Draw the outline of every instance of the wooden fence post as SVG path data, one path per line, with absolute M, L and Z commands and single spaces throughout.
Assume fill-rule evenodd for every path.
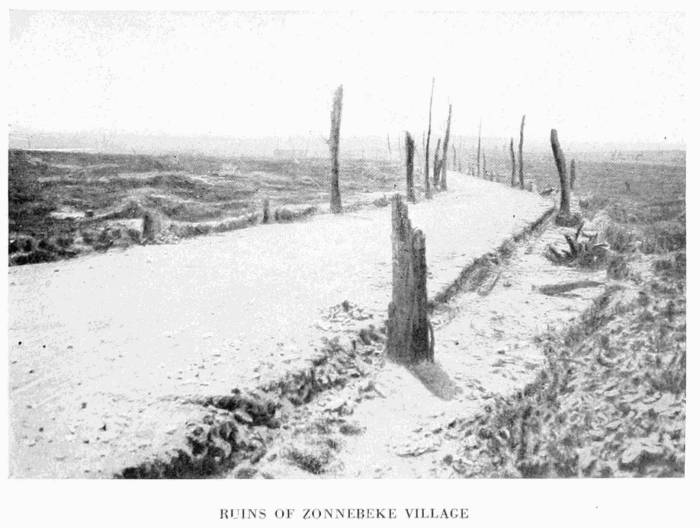
M 433 76 L 431 87 L 431 90 L 429 108 L 429 118 L 427 134 L 425 142 L 425 165 L 424 169 L 425 189 L 425 195 L 426 199 L 431 199 L 430 180 L 429 172 L 430 156 L 429 148 L 430 144 L 431 129 L 432 117 L 432 109 L 434 89 L 435 80 Z
M 570 163 L 570 189 L 573 191 L 575 185 L 576 175 L 576 166 L 575 161 L 573 158 Z
M 415 203 L 416 199 L 415 196 L 413 171 L 414 159 L 414 154 L 415 144 L 409 132 L 406 132 L 405 136 L 406 152 L 406 195 L 408 201 Z
M 397 193 L 392 199 L 392 300 L 388 307 L 389 317 L 387 324 L 387 356 L 398 363 L 407 364 L 434 360 L 434 339 L 431 325 L 427 316 L 427 268 L 425 252 L 425 237 L 421 230 L 413 230 L 408 215 L 408 208 Z
M 515 187 L 517 183 L 516 176 L 516 165 L 514 147 L 513 139 L 511 136 L 510 141 L 510 146 L 511 168 L 511 187 Z
M 331 130 L 329 142 L 331 158 L 331 205 L 330 203 L 331 212 L 336 213 L 342 212 L 342 206 L 339 185 L 339 162 L 338 158 L 339 152 L 339 141 L 341 118 L 342 108 L 343 88 L 341 84 L 335 91 L 331 116 Z
M 450 137 L 450 130 L 452 109 L 452 105 L 449 104 L 448 116 L 447 121 L 445 136 L 443 144 L 443 149 L 441 179 L 440 184 L 441 190 L 446 191 L 447 189 L 447 164 L 448 160 L 447 158 L 449 141 Z
M 561 196 L 560 205 L 558 216 L 563 220 L 567 219 L 571 215 L 570 206 L 570 188 L 565 158 L 559 143 L 557 129 L 551 129 L 550 139 L 554 158 L 560 181 Z

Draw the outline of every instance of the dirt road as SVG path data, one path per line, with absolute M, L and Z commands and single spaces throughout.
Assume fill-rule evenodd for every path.
M 187 240 L 175 245 L 144 246 L 67 261 L 9 268 L 10 450 L 10 475 L 18 477 L 104 477 L 179 444 L 185 423 L 196 421 L 203 411 L 189 399 L 228 394 L 235 388 L 255 387 L 263 380 L 275 379 L 317 353 L 322 338 L 330 333 L 320 319 L 329 308 L 347 300 L 381 326 L 389 299 L 391 278 L 390 211 L 388 207 L 338 215 L 319 215 L 305 222 L 260 226 L 230 233 Z M 532 193 L 509 189 L 503 185 L 451 174 L 449 192 L 409 207 L 413 224 L 426 232 L 431 297 L 450 286 L 465 266 L 537 220 L 552 204 Z
M 590 305 L 592 300 L 605 289 L 606 270 L 585 270 L 555 265 L 544 256 L 549 244 L 560 242 L 568 229 L 549 226 L 543 234 L 519 245 L 504 263 L 492 268 L 479 287 L 465 289 L 430 315 L 435 328 L 435 363 L 422 365 L 410 369 L 388 362 L 383 363 L 366 377 L 337 391 L 330 391 L 308 406 L 296 409 L 288 421 L 292 426 L 282 433 L 264 459 L 255 466 L 256 475 L 277 478 L 439 478 L 463 476 L 455 470 L 459 455 L 465 447 L 464 433 L 453 427 L 494 404 L 494 398 L 509 396 L 533 381 L 543 367 L 545 360 L 543 350 L 536 340 L 544 331 L 565 327 Z M 562 294 L 548 295 L 539 290 L 543 285 L 577 284 L 581 287 Z

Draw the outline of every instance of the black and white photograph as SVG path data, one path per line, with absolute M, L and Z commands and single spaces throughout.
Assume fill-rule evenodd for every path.
M 12 7 L 9 11 L 6 196 L 7 274 L 7 478 L 11 481 L 200 480 L 259 480 L 316 481 L 409 479 L 413 481 L 616 480 L 684 481 L 686 474 L 686 147 L 688 139 L 688 22 L 685 11 L 442 10 L 425 5 L 419 10 L 235 9 L 209 10 L 203 9 Z M 271 518 L 274 512 L 227 504 L 205 516 L 224 521 Z M 398 518 L 467 519 L 462 503 L 425 511 L 419 503 Z M 330 505 L 308 513 L 315 520 L 378 518 Z

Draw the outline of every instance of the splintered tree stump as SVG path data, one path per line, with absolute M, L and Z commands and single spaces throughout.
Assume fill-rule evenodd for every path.
M 511 136 L 510 141 L 510 146 L 511 168 L 511 186 L 514 187 L 517 185 L 516 166 L 513 138 Z
M 520 135 L 518 152 L 519 170 L 519 178 L 520 188 L 524 189 L 525 185 L 524 178 L 523 153 L 524 133 L 525 119 L 526 115 L 523 115 L 521 120 L 520 131 Z
M 413 364 L 423 361 L 434 361 L 434 341 L 431 327 L 427 314 L 427 269 L 425 247 L 425 237 L 422 231 L 413 229 L 409 220 L 407 206 L 402 200 L 400 195 L 396 194 L 392 199 L 392 299 L 388 308 L 389 317 L 387 325 L 387 357 L 401 364 Z
M 484 179 L 488 179 L 488 173 L 487 168 L 485 151 L 483 149 L 482 152 L 482 163 L 483 177 Z
M 339 185 L 339 144 L 343 91 L 343 87 L 341 84 L 335 91 L 331 116 L 331 129 L 330 133 L 329 144 L 331 159 L 331 200 L 330 204 L 331 212 L 336 213 L 342 212 L 342 206 Z
M 407 200 L 414 203 L 416 200 L 414 186 L 414 156 L 415 144 L 413 139 L 407 131 L 405 136 L 406 152 L 406 192 Z
M 146 211 L 143 216 L 142 231 L 142 240 L 145 242 L 154 242 L 160 233 L 162 228 L 162 224 L 160 216 L 156 213 L 151 211 Z
M 570 203 L 570 186 L 564 154 L 560 146 L 556 129 L 552 129 L 550 135 L 550 139 L 554 158 L 560 181 L 560 208 L 556 220 L 559 225 L 569 225 L 575 223 L 575 219 L 572 219 Z
M 443 144 L 443 152 L 442 161 L 440 186 L 441 190 L 446 191 L 447 189 L 447 162 L 448 148 L 450 137 L 450 131 L 452 108 L 452 104 L 449 105 L 445 136 Z
M 572 159 L 570 163 L 570 173 L 569 178 L 570 182 L 570 188 L 573 192 L 574 186 L 575 188 L 576 172 L 576 164 L 574 159 Z

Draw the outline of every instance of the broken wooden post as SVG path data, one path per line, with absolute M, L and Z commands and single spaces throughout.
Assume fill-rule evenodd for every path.
M 525 121 L 525 115 L 523 115 L 521 120 L 520 133 L 519 148 L 518 152 L 519 166 L 519 178 L 520 188 L 524 190 L 524 178 L 523 155 L 524 129 Z
M 511 168 L 511 185 L 512 187 L 516 186 L 516 165 L 514 147 L 513 139 L 511 136 L 510 141 L 510 146 Z
M 439 190 L 439 181 L 441 166 L 440 154 L 441 148 L 441 138 L 438 138 L 438 140 L 434 154 L 433 169 L 433 187 L 435 190 Z
M 150 211 L 146 211 L 143 216 L 142 229 L 142 241 L 147 242 L 154 242 L 160 233 L 162 227 L 161 223 L 161 219 L 157 212 Z
M 447 120 L 445 136 L 443 143 L 442 169 L 441 174 L 440 186 L 441 190 L 446 191 L 447 189 L 447 158 L 448 148 L 450 136 L 450 129 L 452 109 L 452 105 L 449 104 L 448 116 Z
M 570 189 L 573 191 L 575 185 L 576 175 L 576 166 L 575 161 L 573 158 L 570 163 L 570 173 L 569 178 L 570 182 Z
M 415 196 L 413 172 L 414 154 L 415 144 L 409 132 L 406 132 L 405 136 L 406 154 L 406 195 L 408 201 L 415 203 L 416 199 Z
M 263 210 L 262 223 L 266 224 L 267 223 L 269 222 L 270 218 L 270 203 L 269 198 L 266 198 L 263 203 Z
M 331 130 L 329 143 L 331 158 L 331 202 L 330 204 L 331 212 L 336 213 L 342 212 L 342 207 L 339 186 L 339 163 L 338 159 L 339 149 L 339 139 L 341 119 L 343 91 L 342 84 L 335 91 L 331 116 Z
M 569 182 L 564 154 L 560 146 L 558 138 L 558 134 L 556 129 L 551 129 L 550 139 L 554 158 L 560 181 L 561 196 L 560 205 L 558 216 L 563 220 L 571 216 L 570 205 L 570 189 Z
M 435 80 L 433 76 L 431 87 L 431 90 L 429 108 L 429 118 L 427 134 L 425 142 L 425 164 L 424 168 L 425 190 L 425 197 L 430 200 L 431 197 L 429 172 L 430 154 L 429 149 L 431 132 L 432 114 L 432 108 L 434 89 Z
M 389 316 L 387 324 L 387 356 L 397 362 L 404 364 L 412 364 L 422 361 L 434 361 L 434 341 L 432 329 L 427 314 L 427 269 L 425 247 L 425 237 L 422 231 L 413 229 L 409 220 L 407 206 L 402 200 L 400 195 L 396 194 L 392 199 L 392 299 L 388 308 Z
M 477 166 L 476 175 L 477 177 L 481 177 L 481 120 L 479 123 L 478 141 L 477 146 Z

